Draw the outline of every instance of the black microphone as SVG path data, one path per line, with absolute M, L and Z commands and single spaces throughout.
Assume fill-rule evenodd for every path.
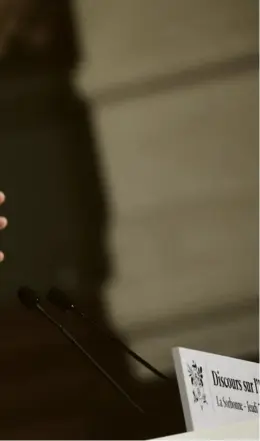
M 95 367 L 113 386 L 118 392 L 122 395 L 140 412 L 144 414 L 144 411 L 130 396 L 106 371 L 83 347 L 73 336 L 73 335 L 51 316 L 43 307 L 40 302 L 40 299 L 35 292 L 31 289 L 27 287 L 21 287 L 18 292 L 18 297 L 22 304 L 31 310 L 36 309 L 48 319 L 54 326 L 58 328 L 63 335 L 73 344 L 79 349 L 81 353 L 88 358 L 88 359 Z
M 159 377 L 164 380 L 170 381 L 170 379 L 133 351 L 119 339 L 106 329 L 104 328 L 96 322 L 95 322 L 86 314 L 78 309 L 75 305 L 64 292 L 56 288 L 52 288 L 47 295 L 47 299 L 54 305 L 64 312 L 71 311 L 84 320 L 87 321 L 105 335 L 109 339 L 115 343 L 123 350 L 131 356 L 137 361 L 153 373 Z

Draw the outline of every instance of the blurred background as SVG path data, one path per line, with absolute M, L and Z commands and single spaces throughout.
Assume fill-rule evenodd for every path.
M 70 3 L 66 0 L 0 0 L 0 189 L 6 192 L 7 200 L 1 212 L 9 217 L 9 227 L 0 238 L 7 259 L 0 267 L 1 388 L 0 439 L 146 439 L 185 431 L 181 406 L 171 352 L 171 347 L 180 346 L 258 361 L 258 72 L 258 0 L 74 0 Z M 67 341 L 36 312 L 26 311 L 17 300 L 17 289 L 26 284 L 44 296 L 53 285 L 65 290 L 93 318 L 126 342 L 135 351 L 173 379 L 170 386 L 137 365 L 94 331 L 69 315 L 62 315 L 46 303 L 46 307 L 75 333 L 89 350 L 147 411 L 146 417 L 138 415 Z

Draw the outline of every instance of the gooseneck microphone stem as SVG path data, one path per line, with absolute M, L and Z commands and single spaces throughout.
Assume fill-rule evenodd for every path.
M 136 408 L 139 412 L 144 413 L 143 409 L 128 395 L 125 391 L 98 363 L 69 332 L 58 322 L 39 304 L 36 305 L 37 309 L 54 325 L 59 329 L 62 334 L 82 352 L 96 368 L 114 387 L 116 389 Z
M 73 305 L 72 306 L 71 310 L 85 321 L 89 322 L 92 326 L 96 327 L 99 331 L 106 335 L 107 338 L 112 341 L 120 347 L 129 355 L 134 358 L 134 359 L 160 378 L 164 380 L 168 380 L 169 382 L 169 378 L 161 372 L 159 371 L 148 362 L 132 350 L 125 344 L 115 336 L 107 330 L 105 329 L 101 326 L 88 317 L 85 313 L 80 311 Z
M 110 383 L 120 394 L 126 398 L 131 405 L 137 409 L 140 413 L 144 414 L 144 411 L 130 396 L 106 371 L 84 348 L 73 336 L 72 334 L 57 321 L 43 308 L 37 295 L 33 291 L 28 288 L 23 288 L 19 290 L 18 296 L 20 300 L 27 308 L 32 309 L 37 309 L 50 322 L 57 328 L 58 328 L 63 335 L 75 346 L 78 348 L 78 349 L 94 366 Z
M 85 321 L 89 323 L 103 334 L 104 336 L 117 345 L 124 351 L 142 365 L 149 370 L 154 374 L 163 380 L 170 381 L 168 377 L 158 370 L 153 366 L 132 350 L 111 332 L 107 329 L 102 326 L 92 319 L 85 313 L 79 310 L 75 304 L 69 298 L 66 293 L 57 288 L 52 288 L 47 295 L 47 299 L 55 306 L 64 312 L 71 311 Z

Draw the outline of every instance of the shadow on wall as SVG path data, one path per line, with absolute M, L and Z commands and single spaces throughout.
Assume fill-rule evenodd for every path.
M 6 378 L 1 403 L 2 418 L 0 436 L 6 439 L 135 439 L 150 438 L 185 431 L 176 381 L 169 385 L 159 381 L 144 384 L 133 378 L 124 355 L 100 336 L 67 319 L 67 323 L 75 329 L 90 352 L 147 411 L 146 417 L 141 416 L 100 377 L 85 360 L 78 358 L 62 340 L 55 343 L 56 331 L 39 318 L 21 308 L 14 294 L 20 285 L 28 285 L 42 292 L 55 285 L 72 292 L 90 316 L 104 327 L 108 327 L 106 312 L 103 301 L 103 290 L 112 273 L 107 240 L 109 221 L 109 198 L 94 135 L 89 102 L 84 102 L 74 93 L 71 78 L 78 56 L 74 39 L 69 6 L 66 1 L 40 1 L 24 2 L 20 0 L 2 8 L 0 39 L 1 47 L 0 70 L 1 116 L 0 120 L 1 144 L 0 187 L 8 194 L 5 212 L 10 220 L 9 229 L 2 238 L 7 257 L 5 264 L 1 268 L 1 333 L 6 336 L 7 343 L 2 346 L 2 377 Z M 20 24 L 9 36 L 8 19 Z M 13 398 L 10 384 L 14 381 L 11 375 L 15 375 L 15 394 Z M 44 401 L 41 396 L 48 390 L 48 400 Z
M 108 247 L 110 212 L 109 190 L 96 143 L 90 103 L 77 97 L 72 85 L 72 74 L 79 57 L 74 37 L 69 3 L 65 0 L 1 0 L 0 16 L 0 125 L 1 141 L 0 188 L 7 193 L 7 202 L 4 209 L 10 221 L 9 228 L 1 238 L 7 259 L 0 269 L 1 285 L 0 334 L 5 336 L 1 343 L 1 359 L 0 374 L 5 380 L 1 386 L 0 439 L 147 439 L 185 431 L 180 399 L 175 378 L 170 384 L 159 380 L 143 383 L 132 376 L 127 359 L 113 344 L 69 316 L 63 315 L 49 307 L 55 315 L 77 334 L 86 348 L 146 411 L 146 416 L 139 415 L 95 370 L 88 362 L 75 352 L 58 332 L 36 314 L 23 309 L 14 295 L 20 285 L 28 285 L 41 293 L 46 293 L 52 285 L 70 292 L 92 319 L 108 330 L 109 326 L 103 295 L 107 283 L 114 274 Z M 12 22 L 19 23 L 17 28 L 9 27 Z

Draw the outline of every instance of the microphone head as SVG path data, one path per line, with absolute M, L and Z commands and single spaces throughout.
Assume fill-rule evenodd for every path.
M 47 299 L 55 306 L 61 310 L 63 311 L 67 311 L 73 309 L 74 307 L 73 303 L 71 301 L 67 295 L 62 291 L 57 288 L 52 288 L 47 295 Z
M 27 287 L 21 287 L 18 291 L 18 297 L 22 304 L 25 306 L 29 309 L 36 309 L 38 304 L 40 303 L 40 300 L 36 293 L 31 289 Z

